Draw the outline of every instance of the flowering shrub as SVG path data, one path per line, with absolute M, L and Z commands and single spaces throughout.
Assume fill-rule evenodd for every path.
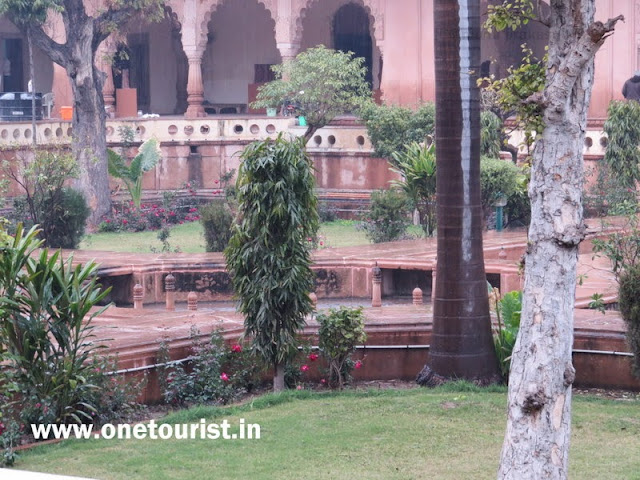
M 319 344 L 321 351 L 329 366 L 329 381 L 331 386 L 341 388 L 350 378 L 353 368 L 362 368 L 362 361 L 353 362 L 350 356 L 358 344 L 366 341 L 366 334 L 364 330 L 364 316 L 361 308 L 353 308 L 341 307 L 337 309 L 330 309 L 328 314 L 322 313 L 317 316 L 317 320 L 320 325 L 319 332 Z
M 246 392 L 250 392 L 258 383 L 262 369 L 249 350 L 245 350 L 241 345 L 236 344 L 229 348 L 225 343 L 219 332 L 213 332 L 208 342 L 200 340 L 200 332 L 194 327 L 191 332 L 192 345 L 191 350 L 192 354 L 188 365 L 182 364 L 167 365 L 159 371 L 159 382 L 167 403 L 180 405 L 198 403 L 218 403 L 225 404 L 239 395 Z M 167 346 L 163 345 L 161 349 L 161 362 L 166 362 L 168 358 Z

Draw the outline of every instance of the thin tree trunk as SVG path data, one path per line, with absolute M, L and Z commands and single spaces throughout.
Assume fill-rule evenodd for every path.
M 525 263 L 526 267 L 520 330 L 512 357 L 509 384 L 508 419 L 498 479 L 566 479 L 568 475 L 568 460 L 571 418 L 571 395 L 575 372 L 572 362 L 573 325 L 578 247 L 584 236 L 584 230 L 581 200 L 583 176 L 582 150 L 593 77 L 593 57 L 608 33 L 612 31 L 618 19 L 610 20 L 607 24 L 593 23 L 594 0 L 553 0 L 551 4 L 551 21 L 547 83 L 544 93 L 536 99 L 544 113 L 545 129 L 535 144 L 529 195 L 531 199 L 532 215 Z
M 28 48 L 29 62 L 31 87 L 31 99 L 32 121 L 32 143 L 35 148 L 37 144 L 36 119 L 36 112 L 35 83 L 35 68 L 33 54 L 33 42 L 30 28 L 27 28 L 27 38 Z
M 277 363 L 274 367 L 273 391 L 277 393 L 285 390 L 285 366 L 281 363 Z
M 421 374 L 425 384 L 438 383 L 448 378 L 462 378 L 483 383 L 494 382 L 499 378 L 492 337 L 482 242 L 482 212 L 480 196 L 480 98 L 476 81 L 480 60 L 480 39 L 479 0 L 435 0 L 434 7 L 436 70 L 437 241 L 437 277 L 433 311 L 433 332 L 428 366 Z

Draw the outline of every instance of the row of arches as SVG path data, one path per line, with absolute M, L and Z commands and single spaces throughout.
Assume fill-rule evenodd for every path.
M 368 80 L 373 89 L 393 89 L 395 85 L 385 85 L 383 72 L 385 43 L 392 44 L 396 56 L 402 41 L 396 34 L 402 31 L 402 26 L 385 27 L 385 16 L 402 7 L 397 2 L 388 0 L 205 0 L 168 1 L 165 18 L 159 22 L 151 23 L 136 18 L 120 33 L 128 49 L 127 77 L 129 85 L 137 90 L 137 111 L 167 115 L 185 113 L 194 101 L 200 102 L 205 113 L 244 113 L 260 84 L 273 79 L 270 67 L 308 48 L 321 44 L 344 51 L 351 51 L 365 59 Z M 548 35 L 544 27 L 533 23 L 519 31 L 483 36 L 482 48 L 487 72 L 501 76 L 505 74 L 507 67 L 518 62 L 519 45 L 526 41 L 541 58 Z M 2 91 L 25 91 L 28 68 L 20 69 L 17 58 L 26 66 L 26 43 L 16 28 L 3 18 L 0 22 L 0 67 L 10 55 L 15 65 L 9 76 L 0 76 Z M 52 63 L 40 52 L 36 52 L 37 75 L 36 90 L 42 92 L 51 91 L 54 78 Z M 107 82 L 107 89 L 123 88 L 122 66 L 106 67 L 113 82 Z M 407 39 L 407 62 L 420 61 L 419 55 L 410 56 L 413 46 Z M 291 6 L 287 13 L 281 10 L 284 4 Z M 113 92 L 105 91 L 105 97 L 113 98 Z

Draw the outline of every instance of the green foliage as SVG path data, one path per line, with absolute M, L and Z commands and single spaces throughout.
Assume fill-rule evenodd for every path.
M 514 30 L 528 23 L 536 18 L 534 7 L 531 0 L 506 0 L 501 4 L 494 5 L 490 4 L 487 7 L 488 16 L 484 26 L 486 30 L 490 33 L 494 31 L 501 31 L 510 28 Z
M 640 298 L 638 294 L 640 291 L 640 269 L 636 264 L 625 270 L 620 276 L 619 281 L 619 302 L 621 314 L 626 324 L 627 329 L 626 334 L 627 340 L 634 355 L 633 370 L 635 376 L 640 378 Z
M 515 193 L 518 187 L 518 181 L 521 174 L 520 169 L 511 162 L 492 158 L 482 157 L 480 167 L 481 198 L 482 206 L 486 217 L 494 208 L 494 203 L 502 196 L 509 198 Z
M 59 251 L 52 253 L 47 249 L 37 250 L 41 245 L 33 228 L 25 234 L 20 224 L 13 241 L 2 249 L 0 260 L 0 337 L 4 355 L 3 380 L 0 386 L 0 394 L 11 400 L 2 409 L 15 408 L 22 423 L 60 423 L 91 422 L 97 406 L 92 403 L 96 387 L 91 381 L 94 375 L 91 360 L 98 348 L 92 341 L 92 320 L 107 308 L 93 309 L 109 294 L 109 289 L 102 291 L 97 281 L 97 265 L 92 262 L 74 267 L 72 256 L 63 261 Z
M 545 71 L 547 59 L 547 55 L 541 60 L 534 57 L 533 51 L 523 44 L 522 46 L 523 56 L 520 66 L 510 66 L 507 71 L 508 75 L 502 79 L 496 79 L 492 77 L 479 79 L 479 85 L 489 92 L 494 103 L 491 108 L 500 112 L 500 116 L 504 118 L 514 115 L 517 128 L 522 129 L 525 135 L 525 142 L 528 147 L 532 145 L 536 134 L 540 134 L 544 128 L 544 124 L 541 105 L 537 102 L 529 100 L 534 96 L 541 93 L 544 89 L 546 80 Z
M 610 234 L 604 239 L 592 239 L 593 251 L 595 255 L 603 255 L 611 261 L 612 270 L 618 281 L 626 269 L 640 268 L 640 229 L 638 225 L 638 219 L 635 213 L 627 218 L 627 223 L 624 229 Z
M 500 292 L 496 289 L 490 289 L 490 296 L 491 303 L 495 310 L 497 321 L 497 328 L 494 329 L 494 344 L 496 353 L 499 363 L 499 367 L 503 377 L 507 382 L 509 377 L 511 357 L 519 329 L 522 304 L 522 291 L 513 291 L 506 294 L 500 298 Z
M 227 246 L 232 234 L 231 227 L 233 223 L 233 216 L 227 206 L 223 203 L 214 201 L 200 208 L 200 221 L 203 226 L 207 252 L 222 252 Z
M 608 144 L 603 161 L 598 173 L 597 187 L 604 195 L 606 212 L 628 201 L 636 205 L 636 183 L 640 178 L 640 152 L 638 148 L 640 141 L 640 103 L 633 101 L 612 101 L 609 106 L 607 119 L 604 124 L 604 130 L 608 138 Z
M 529 178 L 529 173 L 527 168 L 520 170 L 516 183 L 516 187 L 514 191 L 509 197 L 504 212 L 508 220 L 504 227 L 528 226 L 531 219 L 531 206 L 528 192 Z
M 67 182 L 78 175 L 78 167 L 71 155 L 61 150 L 45 150 L 41 149 L 19 158 L 14 167 L 7 162 L 3 162 L 3 171 L 24 191 L 24 197 L 17 197 L 14 201 L 13 219 L 22 222 L 28 227 L 38 224 L 41 229 L 40 234 L 43 238 L 46 246 L 76 249 L 81 240 L 90 211 L 82 194 L 65 186 Z
M 298 106 L 298 113 L 306 118 L 308 128 L 306 136 L 312 135 L 314 131 L 326 125 L 337 116 L 355 111 L 362 102 L 372 95 L 365 79 L 366 69 L 363 58 L 354 57 L 352 52 L 346 53 L 329 49 L 320 45 L 297 55 L 294 59 L 272 67 L 276 76 L 275 80 L 264 85 L 259 89 L 256 102 L 252 103 L 253 108 L 275 107 L 283 104 L 285 100 Z
M 495 114 L 489 111 L 481 111 L 481 155 L 493 158 L 498 158 L 500 154 L 503 124 L 502 120 Z
M 252 340 L 252 349 L 269 364 L 276 366 L 283 365 L 295 351 L 297 345 L 296 334 L 305 324 L 305 318 L 313 309 L 308 293 L 314 289 L 310 250 L 306 239 L 315 237 L 318 226 L 317 201 L 314 191 L 315 182 L 310 159 L 305 153 L 303 141 L 299 139 L 287 141 L 280 134 L 276 139 L 252 143 L 244 150 L 236 184 L 239 207 L 239 223 L 233 226 L 233 235 L 225 252 L 227 264 L 239 302 L 239 310 L 245 315 L 245 332 Z
M 60 0 L 0 0 L 0 14 L 7 15 L 12 22 L 17 25 L 23 27 L 30 24 L 42 25 L 46 20 L 49 9 L 59 12 L 62 7 Z
M 357 345 L 366 341 L 366 334 L 364 328 L 364 317 L 362 308 L 353 308 L 341 307 L 337 309 L 330 309 L 328 314 L 322 313 L 317 316 L 317 320 L 320 326 L 318 333 L 320 350 L 328 363 L 330 371 L 330 386 L 342 388 L 349 378 L 353 364 L 350 360 L 350 356 Z
M 408 108 L 399 106 L 376 105 L 372 102 L 365 102 L 358 113 L 364 123 L 377 156 L 393 161 L 393 153 L 401 154 L 407 146 L 415 142 L 420 143 L 428 143 L 429 138 L 433 138 L 435 127 L 435 106 L 431 103 L 424 104 L 414 111 Z
M 200 332 L 194 327 L 191 331 L 191 352 L 189 364 L 181 363 L 169 363 L 160 369 L 159 378 L 164 397 L 166 403 L 178 405 L 193 404 L 206 404 L 210 403 L 225 404 L 239 395 L 252 390 L 259 381 L 260 368 L 254 357 L 250 356 L 239 343 L 230 348 L 226 345 L 220 332 L 214 331 L 206 342 L 200 339 Z M 162 362 L 168 361 L 168 353 L 166 345 L 161 345 Z
M 372 192 L 370 210 L 364 216 L 360 227 L 365 231 L 367 238 L 375 243 L 389 242 L 403 238 L 409 223 L 409 200 L 404 192 L 394 189 L 388 190 L 380 190 Z
M 436 192 L 436 166 L 435 145 L 423 146 L 415 142 L 407 146 L 403 152 L 393 152 L 394 163 L 397 167 L 392 169 L 403 177 L 402 182 L 394 182 L 395 186 L 400 186 L 411 200 L 414 206 L 419 210 L 422 227 L 427 237 L 435 234 L 436 224 L 435 198 Z
M 150 138 L 141 145 L 137 154 L 128 166 L 127 166 L 124 158 L 112 150 L 108 148 L 108 170 L 110 175 L 123 181 L 129 192 L 136 208 L 139 209 L 141 204 L 142 190 L 142 181 L 144 173 L 154 168 L 162 156 L 158 140 L 154 138 Z

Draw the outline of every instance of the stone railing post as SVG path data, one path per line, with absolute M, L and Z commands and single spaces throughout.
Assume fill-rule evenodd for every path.
M 198 308 L 198 298 L 197 293 L 192 291 L 188 294 L 187 299 L 187 306 L 188 310 L 192 311 L 196 311 Z
M 140 283 L 136 283 L 134 287 L 133 286 L 133 291 L 134 309 L 142 309 L 143 307 L 143 300 L 144 292 L 143 287 Z
M 381 287 L 382 275 L 381 270 L 376 262 L 375 266 L 372 269 L 372 277 L 373 281 L 372 288 L 372 307 L 382 307 L 381 296 Z
M 175 277 L 170 273 L 164 279 L 166 298 L 166 310 L 171 311 L 175 311 Z

